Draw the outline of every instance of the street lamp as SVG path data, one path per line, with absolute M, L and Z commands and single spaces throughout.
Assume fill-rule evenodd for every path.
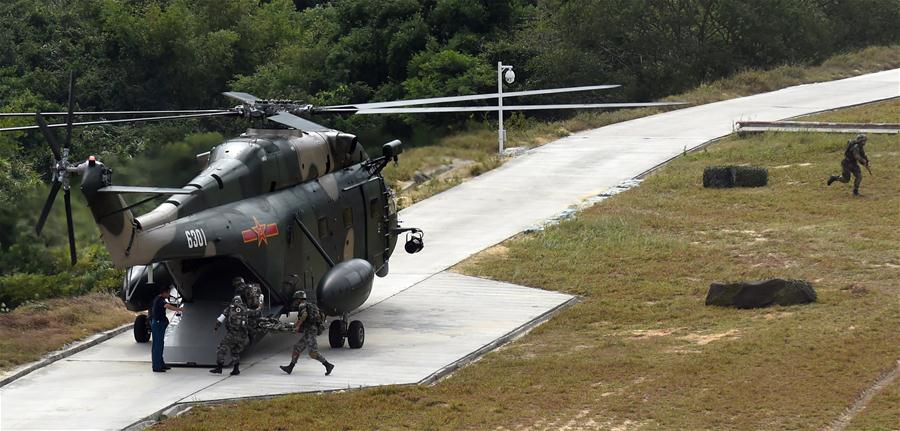
M 503 90 L 502 85 L 504 80 L 509 84 L 513 83 L 515 79 L 515 74 L 511 65 L 505 65 L 501 62 L 498 62 L 497 71 L 498 101 L 498 146 L 499 148 L 498 153 L 502 156 L 504 148 L 505 136 L 505 131 L 503 127 L 503 98 L 502 94 Z

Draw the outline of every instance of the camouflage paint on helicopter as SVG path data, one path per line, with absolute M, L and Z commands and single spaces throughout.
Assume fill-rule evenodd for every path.
M 214 282 L 221 270 L 215 258 L 228 258 L 231 266 L 236 259 L 247 270 L 231 271 L 237 275 L 249 275 L 261 281 L 273 297 L 286 304 L 296 288 L 283 283 L 290 274 L 300 274 L 302 281 L 299 287 L 315 297 L 317 283 L 330 268 L 297 229 L 295 216 L 312 231 L 328 255 L 338 263 L 356 258 L 367 260 L 378 271 L 384 267 L 396 243 L 397 216 L 392 194 L 385 186 L 383 177 L 376 172 L 355 136 L 338 132 L 304 132 L 299 130 L 251 129 L 241 136 L 218 145 L 209 153 L 207 166 L 183 188 L 187 194 L 174 195 L 155 209 L 135 218 L 119 194 L 111 192 L 111 170 L 98 161 L 83 165 L 82 188 L 115 265 L 121 268 L 160 262 L 165 264 L 182 296 L 188 301 L 204 295 L 194 287 Z M 145 300 L 139 295 L 126 303 L 133 311 L 146 308 Z

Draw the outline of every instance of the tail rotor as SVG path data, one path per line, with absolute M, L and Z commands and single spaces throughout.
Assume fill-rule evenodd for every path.
M 40 235 L 60 189 L 63 189 L 70 255 L 72 266 L 77 262 L 77 254 L 75 245 L 74 226 L 71 208 L 71 194 L 70 175 L 77 172 L 77 168 L 68 161 L 70 149 L 72 134 L 74 103 L 74 73 L 70 73 L 68 91 L 68 109 L 66 123 L 66 138 L 61 148 L 58 143 L 54 134 L 50 129 L 43 116 L 39 113 L 35 115 L 36 121 L 38 126 L 49 143 L 54 159 L 51 169 L 51 190 L 45 202 L 35 227 L 36 233 Z

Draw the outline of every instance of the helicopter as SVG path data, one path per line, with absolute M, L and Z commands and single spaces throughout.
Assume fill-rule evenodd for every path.
M 262 315 L 274 319 L 290 313 L 293 293 L 302 290 L 332 320 L 327 331 L 331 348 L 361 348 L 365 340 L 364 322 L 349 319 L 350 314 L 364 304 L 371 292 L 375 276 L 389 275 L 389 262 L 399 237 L 406 234 L 405 251 L 417 254 L 424 246 L 422 229 L 400 226 L 394 192 L 387 186 L 381 171 L 391 162 L 397 162 L 403 149 L 399 139 L 383 144 L 379 157 L 370 157 L 356 136 L 315 123 L 305 117 L 323 113 L 376 114 L 491 111 L 495 106 L 455 106 L 415 107 L 410 106 L 499 98 L 499 93 L 328 106 L 317 106 L 293 100 L 263 99 L 244 92 L 227 92 L 223 95 L 240 103 L 229 109 L 163 111 L 74 111 L 74 74 L 70 74 L 68 108 L 66 112 L 25 113 L 0 113 L 0 116 L 34 116 L 37 125 L 3 128 L 0 131 L 41 130 L 55 159 L 51 168 L 51 188 L 34 229 L 40 234 L 59 192 L 63 190 L 71 262 L 77 262 L 71 204 L 72 176 L 81 177 L 80 188 L 115 267 L 127 270 L 118 294 L 129 311 L 145 312 L 161 286 L 171 286 L 188 308 L 180 322 L 174 322 L 167 337 L 167 362 L 195 365 L 210 364 L 216 340 L 208 331 L 210 323 L 236 293 L 231 281 L 238 276 L 261 286 L 264 296 Z M 197 156 L 201 171 L 182 188 L 119 185 L 113 184 L 113 170 L 93 155 L 80 162 L 70 159 L 72 127 L 205 117 L 232 117 L 256 120 L 253 127 Z M 591 108 L 618 108 L 673 105 L 677 102 L 534 105 L 504 106 L 504 110 Z M 502 93 L 506 97 L 608 89 L 618 85 L 598 85 Z M 138 314 L 134 323 L 134 339 L 141 344 L 150 340 L 148 315 Z M 134 207 L 160 197 L 167 199 L 145 214 L 135 214 Z M 75 122 L 74 117 L 121 116 L 125 118 Z M 66 128 L 64 144 L 59 146 L 54 128 Z M 65 123 L 49 124 L 45 117 L 65 115 Z M 128 204 L 125 196 L 151 196 Z M 259 342 L 265 331 L 253 336 L 251 343 Z

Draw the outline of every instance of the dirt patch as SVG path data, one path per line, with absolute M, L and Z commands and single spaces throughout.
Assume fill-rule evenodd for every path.
M 790 164 L 777 166 L 770 168 L 773 169 L 784 169 L 792 167 L 803 167 L 810 166 L 813 164 L 811 163 L 800 163 L 798 164 Z
M 848 292 L 854 296 L 858 296 L 867 295 L 869 292 L 869 290 L 861 284 L 854 283 L 846 286 L 840 289 L 841 291 Z
M 637 330 L 630 331 L 631 335 L 630 339 L 643 339 L 657 337 L 667 336 L 679 330 L 681 328 L 665 328 L 661 329 Z
M 489 257 L 501 257 L 499 258 L 507 257 L 509 253 L 509 248 L 501 243 L 497 245 L 489 248 L 481 252 L 484 256 Z
M 734 340 L 739 338 L 739 330 L 734 329 L 724 332 L 704 335 L 696 333 L 689 334 L 679 338 L 688 341 L 697 345 L 706 345 L 712 342 L 724 339 Z

